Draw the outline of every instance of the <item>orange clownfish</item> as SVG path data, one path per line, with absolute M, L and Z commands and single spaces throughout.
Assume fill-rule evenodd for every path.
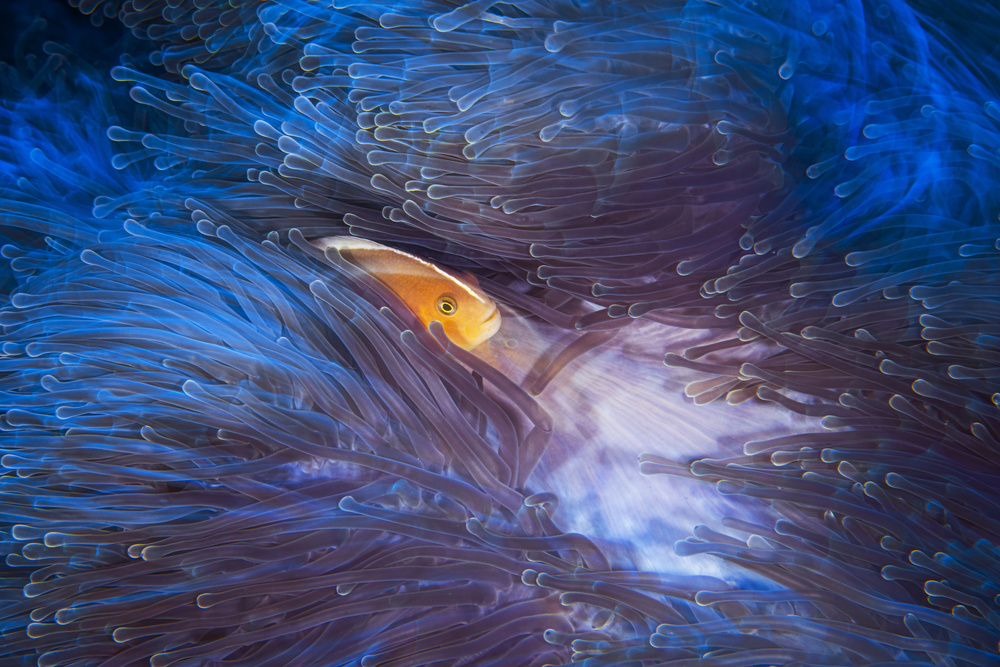
M 501 323 L 501 316 L 494 301 L 480 289 L 475 278 L 468 274 L 462 277 L 414 255 L 367 240 L 355 237 L 339 236 L 319 239 L 312 242 L 321 250 L 336 249 L 343 258 L 380 280 L 404 302 L 426 327 L 433 320 L 440 321 L 448 338 L 455 344 L 470 351 L 497 333 Z

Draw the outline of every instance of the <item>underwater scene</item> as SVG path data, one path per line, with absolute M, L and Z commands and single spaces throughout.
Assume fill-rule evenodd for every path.
M 6 0 L 0 17 L 0 665 L 49 667 L 844 666 L 983 667 L 1000 663 L 1000 7 L 985 0 L 471 0 Z

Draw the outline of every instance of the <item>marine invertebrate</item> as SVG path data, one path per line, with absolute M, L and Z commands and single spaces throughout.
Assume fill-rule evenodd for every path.
M 998 119 L 991 38 L 1000 17 L 981 7 L 982 39 L 957 39 L 972 16 L 927 2 L 744 4 L 734 2 L 317 4 L 132 0 L 78 3 L 81 10 L 119 19 L 148 48 L 151 67 L 128 55 L 106 76 L 53 44 L 44 65 L 26 58 L 5 72 L 0 170 L 10 297 L 3 310 L 2 404 L 3 658 L 28 664 L 364 664 L 888 664 L 982 665 L 997 661 L 996 521 L 996 319 Z M 437 324 L 427 329 L 389 288 L 309 241 L 346 232 L 404 247 L 471 274 L 512 314 L 483 358 L 454 345 Z

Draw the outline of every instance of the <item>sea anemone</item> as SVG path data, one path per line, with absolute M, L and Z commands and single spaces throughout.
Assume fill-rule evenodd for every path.
M 422 2 L 391 4 L 290 0 L 71 0 L 76 20 L 56 11 L 24 31 L 0 73 L 0 253 L 9 267 L 0 314 L 0 550 L 0 661 L 44 666 L 359 665 L 926 665 L 968 667 L 1000 663 L 998 421 L 1000 144 L 997 63 L 1000 13 L 989 5 L 961 8 L 929 0 L 862 2 Z M 453 345 L 437 322 L 425 327 L 379 279 L 310 241 L 346 233 L 394 246 L 470 275 L 504 308 L 501 332 L 472 352 Z M 108 45 L 88 50 L 88 34 Z

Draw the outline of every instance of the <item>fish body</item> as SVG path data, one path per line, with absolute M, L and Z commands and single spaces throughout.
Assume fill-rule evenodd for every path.
M 501 316 L 494 301 L 480 289 L 473 276 L 463 277 L 419 257 L 372 241 L 350 236 L 338 236 L 319 239 L 312 242 L 322 250 L 335 249 L 348 261 L 380 280 L 404 302 L 426 327 L 433 320 L 440 321 L 448 338 L 455 344 L 467 350 L 471 350 L 486 341 L 498 331 L 501 323 Z

